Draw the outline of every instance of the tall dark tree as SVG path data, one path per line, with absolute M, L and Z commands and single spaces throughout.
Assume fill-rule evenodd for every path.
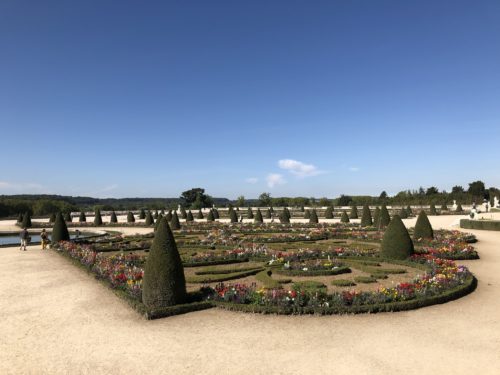
M 166 219 L 169 223 L 172 219 L 172 212 L 173 211 L 169 210 L 166 215 Z M 182 216 L 182 209 L 181 211 L 181 218 Z M 183 217 L 184 219 L 187 217 Z M 185 211 L 184 212 L 185 214 Z
M 85 211 L 81 211 L 79 217 L 79 222 L 86 222 L 86 216 L 84 212 Z
M 55 244 L 61 241 L 69 241 L 70 237 L 65 221 L 61 213 L 58 213 L 55 220 L 52 231 L 51 237 L 51 241 L 54 245 Z
M 215 220 L 213 212 L 213 210 L 210 210 L 208 214 L 207 215 L 207 222 L 213 222 Z
M 200 208 L 197 214 L 197 219 L 203 219 L 204 217 L 204 216 L 202 212 Z
M 434 204 L 431 204 L 430 207 L 430 215 L 437 215 L 437 211 Z
M 258 208 L 256 213 L 254 217 L 254 223 L 263 223 L 263 219 L 262 214 L 260 210 L 260 208 Z
M 182 206 L 189 207 L 194 209 L 198 209 L 212 206 L 213 202 L 212 198 L 208 195 L 205 194 L 205 189 L 199 188 L 193 188 L 183 192 L 180 198 L 182 202 Z
M 110 223 L 116 223 L 118 222 L 117 217 L 117 216 L 114 210 L 113 210 L 110 217 Z
M 21 225 L 24 228 L 31 228 L 32 226 L 31 216 L 29 212 L 26 212 L 23 217 L 23 219 Z
M 49 223 L 54 223 L 56 218 L 56 214 L 54 213 L 53 212 L 50 216 L 49 221 Z M 22 218 L 21 216 L 21 220 L 22 222 Z
M 141 220 L 146 218 L 146 213 L 144 209 L 141 209 L 139 215 L 139 219 L 141 219 Z
M 269 219 L 271 219 L 272 215 L 271 216 L 271 211 L 270 209 L 266 209 L 265 212 L 265 217 Z
M 309 209 L 307 209 L 306 211 L 305 209 L 304 215 L 304 219 L 310 219 L 311 215 L 311 213 Z
M 215 208 L 213 210 L 214 219 L 219 219 L 220 217 L 218 210 Z
M 368 227 L 373 225 L 372 216 L 371 217 L 371 212 L 368 205 L 366 203 L 363 207 L 363 209 L 361 221 L 361 226 L 364 227 Z
M 382 205 L 382 207 L 380 213 L 380 217 L 378 225 L 379 223 L 379 228 L 384 228 L 388 226 L 391 220 L 389 213 L 387 209 L 386 205 Z
M 182 262 L 174 237 L 166 219 L 162 218 L 158 227 L 145 265 L 143 282 L 142 299 L 144 304 L 150 312 L 167 307 L 179 304 L 185 303 L 187 299 L 186 284 Z M 176 211 L 172 216 L 178 220 Z
M 374 212 L 373 221 L 373 225 L 377 228 L 379 228 L 380 222 L 380 215 L 381 211 L 379 207 L 377 206 Z
M 238 221 L 237 215 L 235 211 L 232 207 L 230 207 L 228 212 L 231 224 L 232 223 L 237 223 Z
M 180 212 L 181 218 L 185 219 L 187 218 L 187 214 L 185 209 L 182 205 L 180 208 Z
M 101 213 L 99 208 L 98 207 L 95 211 L 94 224 L 95 226 L 99 226 L 103 225 L 103 223 Z
M 406 228 L 401 219 L 398 215 L 395 215 L 390 222 L 384 234 L 381 246 L 380 254 L 383 257 L 402 260 L 407 258 L 414 254 L 414 248 L 413 243 Z
M 253 219 L 254 217 L 254 215 L 250 206 L 247 211 L 247 218 L 249 219 Z

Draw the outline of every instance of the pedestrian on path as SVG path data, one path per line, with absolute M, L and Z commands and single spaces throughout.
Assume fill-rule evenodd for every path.
M 27 228 L 23 228 L 23 229 L 20 234 L 21 240 L 21 245 L 20 250 L 24 250 L 25 251 L 27 250 L 27 246 L 30 238 Z

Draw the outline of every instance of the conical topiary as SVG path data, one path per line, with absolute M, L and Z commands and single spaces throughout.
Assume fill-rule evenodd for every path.
M 23 217 L 24 217 L 22 213 L 19 213 L 17 221 L 17 223 L 22 223 L 23 219 Z M 54 218 L 55 220 L 55 215 Z
M 219 219 L 220 217 L 218 210 L 215 208 L 213 210 L 214 219 Z
M 403 206 L 400 211 L 399 215 L 401 219 L 405 219 L 408 218 L 408 215 L 406 210 Z
M 430 207 L 430 215 L 437 215 L 437 211 L 434 204 L 431 204 Z
M 98 207 L 95 211 L 94 224 L 95 225 L 97 226 L 101 226 L 103 223 L 100 210 Z
M 194 221 L 194 217 L 190 209 L 187 213 L 186 218 L 186 222 L 190 222 Z
M 162 216 L 162 218 L 165 214 L 165 213 L 164 209 L 161 209 L 160 213 Z
M 271 214 L 271 210 L 269 209 L 267 209 L 265 215 L 266 218 L 271 219 L 272 215 Z
M 374 212 L 373 221 L 373 225 L 377 228 L 379 227 L 380 219 L 380 208 L 378 207 L 377 206 Z
M 154 218 L 151 212 L 149 210 L 146 215 L 145 221 L 145 225 L 148 226 L 150 226 L 154 224 Z
M 200 209 L 197 214 L 197 219 L 203 219 L 204 217 L 204 216 L 201 209 Z
M 395 215 L 390 222 L 384 234 L 381 246 L 380 255 L 387 258 L 404 260 L 414 254 L 414 250 L 413 243 L 404 224 L 399 216 Z
M 386 205 L 382 205 L 382 207 L 380 213 L 379 225 L 377 226 L 380 228 L 384 228 L 388 226 L 391 220 L 389 213 L 387 209 Z
M 135 218 L 133 213 L 130 210 L 127 215 L 127 222 L 129 223 L 133 223 L 135 222 Z
M 325 219 L 333 219 L 333 210 L 331 206 L 329 206 L 325 211 Z
M 139 219 L 145 219 L 146 217 L 146 213 L 144 209 L 141 209 L 139 215 Z
M 250 206 L 247 211 L 247 218 L 249 219 L 253 219 L 254 217 L 254 215 Z
M 413 212 L 410 205 L 409 204 L 406 208 L 406 209 L 408 216 L 413 216 Z
M 207 215 L 207 219 L 206 217 L 207 222 L 213 222 L 215 220 L 214 215 L 212 210 L 211 209 Z
M 180 208 L 180 212 L 181 218 L 185 219 L 187 218 L 187 214 L 185 209 L 182 205 Z
M 342 212 L 341 218 L 341 222 L 344 223 L 349 223 L 350 221 L 349 217 L 348 216 L 346 211 L 344 209 Z
M 231 206 L 229 209 L 229 214 L 230 222 L 232 223 L 236 223 L 238 222 L 238 218 L 236 213 L 234 209 Z
M 300 209 L 301 212 L 305 212 L 305 207 L 303 206 L 301 206 Z
M 263 219 L 262 214 L 260 210 L 260 208 L 258 208 L 256 213 L 254 217 L 254 223 L 263 223 Z
M 368 205 L 366 203 L 363 207 L 363 209 L 361 221 L 361 226 L 364 227 L 368 227 L 373 225 L 372 216 L 371 217 L 371 212 Z
M 54 213 L 53 212 L 50 216 L 49 221 L 49 223 L 54 223 L 56 218 L 56 214 Z M 22 217 L 21 220 L 22 222 Z
M 172 216 L 172 219 L 170 223 L 170 228 L 173 230 L 179 230 L 181 227 L 178 216 L 176 211 L 175 210 Z
M 114 210 L 113 210 L 110 217 L 110 223 L 116 223 L 118 222 L 117 217 L 117 216 Z
M 153 217 L 155 220 L 158 219 L 159 215 L 158 210 L 155 210 L 155 212 L 153 216 Z
M 21 225 L 24 228 L 31 228 L 32 226 L 31 217 L 29 212 L 26 212 L 23 217 L 23 219 Z
M 290 220 L 292 216 L 289 209 L 286 207 L 285 206 L 284 211 L 286 214 L 288 219 Z
M 154 231 L 156 232 L 160 223 L 162 218 L 163 218 L 163 214 L 162 216 L 161 212 L 158 216 L 158 217 L 155 223 L 155 227 Z
M 66 212 L 64 216 L 64 220 L 67 222 L 72 222 L 71 212 L 70 214 L 70 212 Z
M 442 203 L 441 210 L 444 211 L 448 211 L 448 208 L 445 202 L 443 205 Z
M 288 224 L 290 223 L 290 219 L 286 212 L 286 210 L 284 210 L 280 215 L 279 219 L 282 224 Z
M 84 212 L 85 211 L 81 211 L 79 217 L 79 222 L 86 222 L 86 216 Z
M 309 223 L 313 224 L 317 224 L 319 222 L 316 210 L 314 209 L 313 209 L 310 214 Z
M 456 212 L 463 212 L 463 209 L 460 203 L 457 205 Z
M 172 212 L 173 211 L 169 210 L 166 215 L 166 217 L 165 215 L 167 221 L 170 222 L 172 218 Z
M 304 215 L 304 219 L 310 219 L 311 214 L 310 210 L 305 210 Z
M 178 251 L 174 237 L 166 219 L 162 218 L 155 233 L 154 239 L 145 265 L 142 286 L 142 300 L 149 312 L 154 314 L 156 310 L 179 304 L 185 303 L 187 298 L 186 285 L 182 261 Z M 178 218 L 176 211 L 173 215 L 173 219 Z
M 350 215 L 350 219 L 358 219 L 358 213 L 357 206 L 355 205 L 353 205 L 351 211 Z
M 422 210 L 419 215 L 416 222 L 414 230 L 414 234 L 413 236 L 414 240 L 425 239 L 433 239 L 434 235 L 432 227 L 428 218 L 425 212 Z
M 60 241 L 69 241 L 70 238 L 68 230 L 64 219 L 61 213 L 58 213 L 55 220 L 52 231 L 51 238 L 51 242 L 54 244 L 59 242 Z

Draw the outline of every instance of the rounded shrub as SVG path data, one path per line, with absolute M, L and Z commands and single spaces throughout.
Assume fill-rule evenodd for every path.
M 373 225 L 373 223 L 370 209 L 369 208 L 368 204 L 363 205 L 363 209 L 361 221 L 361 226 L 364 227 L 368 227 Z
M 384 234 L 380 249 L 380 255 L 383 257 L 402 260 L 407 258 L 414 254 L 414 248 L 413 243 L 406 228 L 401 219 L 398 215 L 395 215 L 390 222 Z
M 50 216 L 49 221 L 49 223 L 54 223 L 56 218 L 56 214 L 54 213 L 53 212 Z M 21 220 L 17 222 L 22 222 L 22 217 L 21 215 Z
M 309 223 L 313 224 L 317 224 L 319 222 L 316 210 L 312 208 L 309 219 Z
M 185 303 L 187 298 L 186 285 L 183 266 L 172 231 L 169 227 L 166 219 L 162 218 L 158 226 L 145 266 L 144 271 L 142 297 L 142 301 L 149 311 L 160 309 L 179 304 Z M 173 220 L 178 217 L 175 211 L 173 215 Z
M 133 213 L 130 210 L 127 215 L 127 222 L 129 223 L 133 223 L 135 222 L 135 218 Z
M 249 219 L 253 219 L 254 217 L 254 215 L 250 206 L 247 211 L 247 218 Z
M 101 213 L 99 208 L 98 208 L 95 210 L 94 225 L 98 226 L 101 226 L 103 223 Z
M 344 223 L 349 223 L 350 221 L 349 216 L 348 216 L 346 211 L 344 209 L 342 212 L 341 218 L 341 222 Z
M 117 217 L 117 216 L 114 210 L 113 210 L 110 217 L 110 223 L 116 223 L 118 222 Z
M 260 208 L 258 208 L 256 213 L 254 217 L 254 223 L 263 223 L 263 219 L 262 214 L 260 210 Z
M 66 212 L 64 216 L 64 220 L 67 222 L 72 222 L 71 212 L 70 214 L 70 212 Z
M 380 228 L 384 228 L 388 226 L 391 220 L 389 213 L 387 209 L 386 205 L 383 205 L 380 211 L 380 218 L 378 227 Z
M 149 210 L 146 215 L 145 224 L 146 226 L 150 226 L 154 224 L 154 219 L 152 214 Z
M 30 213 L 28 212 L 26 212 L 23 217 L 23 219 L 21 225 L 24 228 L 30 228 L 32 227 L 32 223 Z
M 81 211 L 79 217 L 79 222 L 86 222 L 87 218 L 86 220 L 86 216 L 84 212 L 85 211 Z
M 324 213 L 325 219 L 333 219 L 333 210 L 331 206 L 329 206 L 325 211 L 325 215 Z
M 353 205 L 351 209 L 350 218 L 351 219 L 358 219 L 358 213 L 357 206 L 355 205 Z
M 201 209 L 200 208 L 197 214 L 197 219 L 203 219 L 204 217 L 204 216 Z
M 414 237 L 413 235 L 414 240 L 423 239 L 433 239 L 434 235 L 432 227 L 428 218 L 425 212 L 422 210 L 419 215 L 416 222 L 414 230 Z
M 51 242 L 54 244 L 59 242 L 60 241 L 69 241 L 70 238 L 66 223 L 61 213 L 58 213 L 55 220 L 52 231 L 51 238 Z
M 172 215 L 172 219 L 170 222 L 170 228 L 173 230 L 179 230 L 181 227 L 178 216 L 176 211 L 174 211 Z
M 213 212 L 213 210 L 210 210 L 208 214 L 207 215 L 207 222 L 213 222 L 215 220 Z

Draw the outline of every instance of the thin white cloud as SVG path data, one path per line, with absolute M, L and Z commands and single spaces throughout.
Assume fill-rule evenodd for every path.
M 352 166 L 354 167 L 349 167 L 349 170 L 352 172 L 357 172 L 361 169 L 358 167 L 356 167 Z
M 278 174 L 272 173 L 267 175 L 266 179 L 268 187 L 272 188 L 277 185 L 281 185 L 286 183 L 286 181 L 281 174 Z
M 21 183 L 4 181 L 0 181 L 0 189 L 3 189 L 11 191 L 21 191 L 34 190 L 39 191 L 45 188 L 41 184 L 35 183 Z
M 286 170 L 290 172 L 296 176 L 301 178 L 319 175 L 326 172 L 320 170 L 315 166 L 311 164 L 307 164 L 296 160 L 290 159 L 283 159 L 279 160 L 278 164 L 280 168 Z
M 245 181 L 250 184 L 256 184 L 259 180 L 258 178 L 254 177 L 249 177 L 251 178 L 247 178 Z

